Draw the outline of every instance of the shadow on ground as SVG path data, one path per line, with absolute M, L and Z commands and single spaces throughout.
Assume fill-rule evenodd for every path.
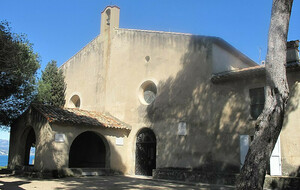
M 15 181 L 9 182 L 5 182 L 0 179 L 0 189 L 7 190 L 21 190 L 25 189 L 20 187 L 20 186 L 26 184 L 30 183 L 29 181 L 25 180 Z
M 135 177 L 121 176 L 104 176 L 82 177 L 74 177 L 58 179 L 32 179 L 28 178 L 6 177 L 1 176 L 0 181 L 0 189 L 17 190 L 28 189 L 59 190 L 96 189 L 112 189 L 116 190 L 139 189 L 147 189 L 151 190 L 162 189 L 178 190 L 189 189 L 196 189 L 215 190 L 224 189 L 222 190 L 231 189 L 235 188 L 228 186 L 213 185 L 207 184 L 195 184 L 172 181 L 160 180 L 154 180 L 150 178 Z
M 206 189 L 231 189 L 228 187 L 224 187 L 206 184 L 198 185 L 196 186 L 192 184 L 187 184 L 178 182 L 166 181 L 158 180 L 160 181 L 149 179 L 144 179 L 131 177 L 121 176 L 104 176 L 102 177 L 90 177 L 72 178 L 68 178 L 62 179 L 62 182 L 65 187 L 61 188 L 55 188 L 58 189 L 199 189 L 200 187 Z

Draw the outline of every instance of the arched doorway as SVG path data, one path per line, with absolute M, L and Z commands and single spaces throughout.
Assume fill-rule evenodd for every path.
M 70 149 L 69 156 L 69 167 L 72 168 L 105 168 L 106 165 L 107 149 L 104 142 L 100 136 L 93 132 L 85 132 L 76 137 L 76 138 L 73 142 Z
M 25 152 L 24 161 L 24 165 L 34 165 L 34 160 L 35 150 L 36 140 L 35 133 L 33 128 L 31 128 L 27 136 L 26 142 L 25 145 Z
M 140 131 L 137 136 L 136 145 L 136 160 L 135 171 L 136 175 L 142 175 L 151 176 L 152 174 L 152 170 L 156 168 L 156 138 L 154 132 L 150 129 L 145 128 Z

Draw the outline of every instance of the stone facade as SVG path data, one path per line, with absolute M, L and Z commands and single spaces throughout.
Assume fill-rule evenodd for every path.
M 105 167 L 127 174 L 143 174 L 143 170 L 156 169 L 155 174 L 167 175 L 166 171 L 176 172 L 180 169 L 199 172 L 231 173 L 239 173 L 241 165 L 241 135 L 249 135 L 249 142 L 254 133 L 254 126 L 255 120 L 251 116 L 251 98 L 248 90 L 264 86 L 264 67 L 257 64 L 220 38 L 178 33 L 127 29 L 119 29 L 119 8 L 115 6 L 109 6 L 101 13 L 101 33 L 93 40 L 59 68 L 64 72 L 67 85 L 66 96 L 66 108 L 73 108 L 110 114 L 132 127 L 129 131 L 108 129 L 103 127 L 72 125 L 57 123 L 46 121 L 42 124 L 38 121 L 31 124 L 35 132 L 36 138 L 41 144 L 37 144 L 36 160 L 34 167 L 38 170 L 68 168 L 70 147 L 76 138 L 84 132 L 89 131 L 93 132 L 100 136 L 106 144 L 107 158 Z M 291 89 L 291 96 L 283 130 L 281 134 L 281 145 L 282 175 L 297 174 L 300 163 L 300 135 L 296 132 L 299 128 L 298 121 L 299 109 L 299 77 L 299 57 L 289 62 L 295 66 L 288 73 L 288 78 Z M 12 128 L 11 142 L 19 142 L 26 125 L 21 118 Z M 12 167 L 23 163 L 15 161 L 23 158 L 16 156 L 15 149 L 10 149 L 10 163 Z M 66 139 L 63 144 L 54 141 L 55 133 L 64 134 Z M 140 163 L 144 160 L 149 163 L 148 167 Z

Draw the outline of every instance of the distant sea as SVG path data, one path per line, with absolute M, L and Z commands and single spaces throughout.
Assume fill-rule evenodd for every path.
M 7 166 L 8 164 L 8 155 L 0 155 L 0 166 Z M 32 163 L 34 159 L 34 155 L 32 155 L 31 154 L 29 163 L 32 164 Z

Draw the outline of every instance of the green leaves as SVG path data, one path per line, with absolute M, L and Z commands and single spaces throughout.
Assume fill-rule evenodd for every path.
M 49 62 L 42 74 L 42 78 L 38 83 L 38 88 L 37 90 L 36 77 L 37 69 L 40 67 L 38 54 L 33 52 L 32 44 L 27 40 L 25 35 L 18 35 L 11 32 L 11 28 L 7 22 L 0 22 L 0 125 L 9 125 L 12 121 L 25 111 L 30 104 L 35 98 L 38 102 L 50 105 L 63 106 L 65 102 L 65 93 L 66 85 L 64 81 L 63 73 L 59 71 L 56 65 L 56 61 Z
M 62 71 L 59 71 L 57 67 L 56 63 L 57 62 L 52 60 L 52 61 L 48 63 L 45 69 L 42 73 L 42 77 L 40 81 L 39 80 L 38 92 L 37 101 L 44 104 L 57 106 L 62 107 L 65 103 L 65 95 L 66 85 L 64 81 L 64 77 Z
M 8 125 L 26 109 L 34 98 L 36 94 L 36 70 L 40 67 L 38 54 L 34 52 L 32 46 L 26 38 L 25 35 L 19 35 L 12 33 L 8 23 L 2 20 L 0 23 L 0 125 Z

